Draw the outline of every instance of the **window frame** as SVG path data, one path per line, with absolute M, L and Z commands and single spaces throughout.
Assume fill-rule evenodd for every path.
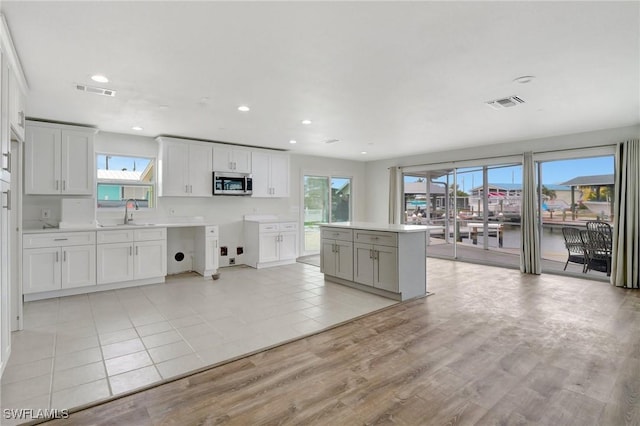
M 151 187 L 152 197 L 148 200 L 152 207 L 146 206 L 140 206 L 139 210 L 155 210 L 157 206 L 158 195 L 157 194 L 158 181 L 157 177 L 158 163 L 157 156 L 149 156 L 111 152 L 95 152 L 95 171 L 96 193 L 96 209 L 100 211 L 124 211 L 125 207 L 124 200 L 121 199 L 122 205 L 115 207 L 108 207 L 100 206 L 100 201 L 98 198 L 98 189 L 101 184 L 112 185 L 117 185 L 139 187 Z M 128 158 L 149 160 L 153 167 L 153 172 L 152 179 L 147 182 L 138 182 L 126 180 L 112 179 L 98 179 L 98 156 L 124 157 Z

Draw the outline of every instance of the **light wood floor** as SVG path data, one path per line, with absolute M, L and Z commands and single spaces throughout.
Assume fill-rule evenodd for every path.
M 230 424 L 234 425 L 273 424 L 349 425 L 356 424 L 446 425 L 640 425 L 640 292 L 617 289 L 606 283 L 552 275 L 524 276 L 517 271 L 429 258 L 429 288 L 435 295 L 398 305 L 319 334 L 250 356 L 140 393 L 72 414 L 63 424 L 101 425 Z

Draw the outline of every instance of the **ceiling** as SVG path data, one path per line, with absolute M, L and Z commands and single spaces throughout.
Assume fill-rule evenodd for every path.
M 162 134 L 292 150 L 290 152 L 365 161 L 638 124 L 640 120 L 640 2 L 624 2 L 126 2 L 1 1 L 28 84 L 27 116 L 37 118 L 94 125 L 104 131 L 155 136 Z M 500 110 L 491 109 L 485 102 L 514 95 L 521 97 L 526 103 Z M 75 90 L 76 82 L 116 90 L 115 98 Z M 111 80 L 103 85 L 89 80 L 93 74 L 103 74 Z M 526 84 L 514 83 L 515 78 L 529 74 L 537 78 Z M 250 106 L 250 112 L 237 111 L 239 105 Z

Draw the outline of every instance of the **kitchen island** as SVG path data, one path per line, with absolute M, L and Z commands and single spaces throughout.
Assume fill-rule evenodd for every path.
M 401 225 L 360 222 L 341 222 L 321 225 L 321 271 L 326 275 L 324 279 L 397 300 L 404 300 L 427 295 L 426 273 L 426 250 L 428 230 L 439 228 L 426 225 Z

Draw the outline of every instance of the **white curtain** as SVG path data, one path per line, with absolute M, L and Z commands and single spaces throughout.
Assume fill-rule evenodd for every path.
M 640 288 L 640 248 L 637 235 L 640 231 L 640 140 L 636 139 L 617 144 L 615 178 L 613 254 L 612 261 L 611 283 L 617 286 L 637 289 Z
M 539 231 L 537 220 L 537 194 L 535 176 L 535 165 L 532 152 L 524 153 L 523 164 L 523 187 L 521 203 L 521 245 L 520 268 L 523 273 L 537 274 L 541 274 L 540 248 Z
M 399 168 L 395 166 L 389 168 L 389 216 L 388 216 L 390 224 L 400 224 L 401 220 L 399 196 L 400 187 L 399 180 Z

